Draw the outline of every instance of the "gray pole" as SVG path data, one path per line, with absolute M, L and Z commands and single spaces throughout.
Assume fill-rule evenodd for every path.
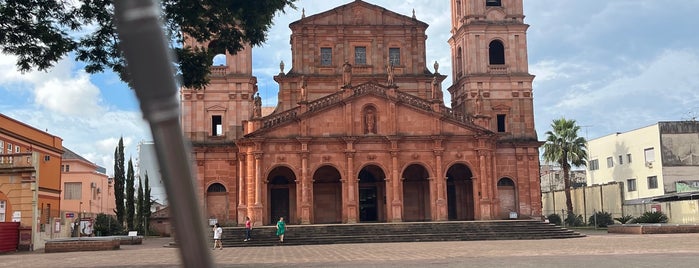
M 114 2 L 117 29 L 121 43 L 119 44 L 125 55 L 129 73 L 145 119 L 150 123 L 159 165 L 163 172 L 163 182 L 172 207 L 171 212 L 176 234 L 180 242 L 178 246 L 184 267 L 214 267 L 204 236 L 205 232 L 198 199 L 194 190 L 197 188 L 192 176 L 189 146 L 185 143 L 179 118 L 179 103 L 176 97 L 177 87 L 174 78 L 171 53 L 159 20 L 160 12 L 159 7 L 155 0 L 120 0 Z

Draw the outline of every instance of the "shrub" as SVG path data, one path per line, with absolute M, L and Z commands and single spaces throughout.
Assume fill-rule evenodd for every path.
M 634 217 L 630 215 L 623 215 L 622 217 L 614 218 L 614 220 L 615 220 L 622 224 L 631 223 L 635 222 L 634 221 Z
M 650 212 L 646 212 L 642 215 L 635 219 L 635 223 L 667 223 L 668 221 L 668 217 L 663 213 L 659 211 L 653 212 L 648 211 Z
M 99 233 L 102 236 L 119 235 L 123 234 L 123 229 L 121 225 L 114 216 L 100 213 L 96 216 L 94 227 L 95 234 Z
M 549 223 L 559 226 L 561 225 L 562 221 L 561 217 L 557 214 L 553 213 L 549 215 L 548 214 L 547 218 L 549 221 Z
M 590 216 L 588 221 L 589 225 L 594 226 L 596 222 L 597 226 L 595 227 L 606 227 L 609 225 L 614 224 L 614 222 L 610 213 L 602 211 L 600 211 Z
M 582 215 L 577 215 L 577 216 L 572 212 L 568 212 L 568 214 L 565 220 L 567 226 L 583 226 L 584 224 L 583 218 Z

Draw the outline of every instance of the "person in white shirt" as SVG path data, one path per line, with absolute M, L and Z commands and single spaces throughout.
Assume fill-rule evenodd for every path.
M 221 240 L 222 236 L 222 229 L 218 223 L 217 222 L 214 226 L 213 230 L 214 234 L 214 251 L 217 247 L 218 248 L 222 250 L 223 248 Z

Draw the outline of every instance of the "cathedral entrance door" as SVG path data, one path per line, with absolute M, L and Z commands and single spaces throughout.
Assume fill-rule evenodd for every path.
M 448 216 L 448 220 L 474 220 L 474 205 L 472 172 L 468 167 L 462 164 L 455 164 L 448 169 L 447 174 L 447 194 Z
M 284 217 L 286 223 L 288 223 L 290 219 L 289 216 L 289 188 L 277 188 L 275 189 L 271 189 L 271 194 L 272 196 L 270 212 L 271 212 L 271 221 L 273 224 L 277 222 L 280 217 Z
M 359 190 L 359 204 L 360 222 L 374 222 L 378 221 L 378 212 L 377 191 L 377 187 L 364 187 Z

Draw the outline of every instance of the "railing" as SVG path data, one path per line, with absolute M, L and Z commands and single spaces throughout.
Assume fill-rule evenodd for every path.
M 28 167 L 33 167 L 32 158 L 32 153 L 18 153 L 16 154 L 0 154 L 0 168 L 7 168 Z
M 227 74 L 228 66 L 211 66 L 210 70 L 211 72 L 210 76 L 211 75 L 213 77 L 222 77 L 226 75 Z
M 398 95 L 398 100 L 404 103 L 424 110 L 429 111 L 433 111 L 431 104 L 423 99 L 414 96 L 406 93 L 399 92 Z
M 341 101 L 342 98 L 341 93 L 343 92 L 337 92 L 330 95 L 321 98 L 311 102 L 308 105 L 308 110 L 311 111 L 316 111 L 321 109 L 332 105 Z
M 489 73 L 492 74 L 508 74 L 508 69 L 507 65 L 502 64 L 499 64 L 495 65 L 489 65 Z
M 299 108 L 298 107 L 275 115 L 274 114 L 267 117 L 263 119 L 262 129 L 263 128 L 270 128 L 277 125 L 296 119 Z
M 442 113 L 443 116 L 450 119 L 464 123 L 468 123 L 469 122 L 468 117 L 462 114 L 455 111 L 451 108 L 447 107 L 441 107 L 443 108 Z

